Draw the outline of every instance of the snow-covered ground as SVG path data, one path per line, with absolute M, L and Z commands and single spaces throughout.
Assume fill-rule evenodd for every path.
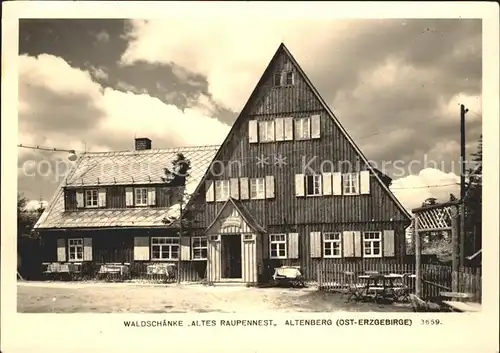
M 345 311 L 375 311 L 379 312 L 396 311 L 411 311 L 408 307 L 383 304 L 357 303 L 345 303 L 345 297 L 338 294 L 322 293 L 313 288 L 296 289 L 278 288 L 251 288 L 236 286 L 221 286 L 211 287 L 200 285 L 181 285 L 173 284 L 165 285 L 125 283 L 48 282 L 18 282 L 18 312 L 41 312 L 45 313 L 76 312 L 117 313 L 121 312 L 138 313 L 169 313 L 220 312 L 224 313 L 239 312 L 314 312 Z

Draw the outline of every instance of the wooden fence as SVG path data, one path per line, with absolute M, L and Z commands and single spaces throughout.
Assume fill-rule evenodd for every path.
M 356 277 L 370 271 L 376 271 L 381 274 L 415 274 L 415 264 L 380 264 L 372 266 L 368 268 L 360 264 L 347 264 L 323 264 L 319 266 L 317 282 L 320 290 L 329 291 L 343 291 L 348 287 L 349 279 L 345 272 L 353 272 Z M 422 298 L 428 300 L 439 298 L 439 293 L 443 291 L 451 291 L 453 274 L 451 266 L 430 264 L 422 264 Z M 481 302 L 481 292 L 482 288 L 481 273 L 481 268 L 477 268 L 461 267 L 455 275 L 458 280 L 458 291 L 475 294 L 473 300 L 477 302 Z M 415 278 L 408 277 L 407 284 L 411 291 L 415 293 Z

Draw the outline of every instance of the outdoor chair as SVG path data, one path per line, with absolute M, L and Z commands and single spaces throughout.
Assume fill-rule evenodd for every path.
M 406 273 L 402 275 L 401 287 L 395 288 L 394 292 L 394 296 L 397 301 L 406 302 L 410 301 L 410 289 L 408 285 L 408 281 L 409 277 L 411 274 Z
M 344 273 L 347 279 L 347 293 L 348 297 L 346 301 L 346 303 L 350 301 L 352 299 L 355 301 L 361 300 L 363 297 L 363 293 L 365 286 L 365 285 L 356 282 L 355 277 L 355 273 L 353 272 L 346 272 Z

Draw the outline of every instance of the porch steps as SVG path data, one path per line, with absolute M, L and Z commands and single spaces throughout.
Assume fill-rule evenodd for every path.
M 213 286 L 220 287 L 247 287 L 248 284 L 244 282 L 228 281 L 222 281 L 220 282 L 215 282 L 214 281 Z

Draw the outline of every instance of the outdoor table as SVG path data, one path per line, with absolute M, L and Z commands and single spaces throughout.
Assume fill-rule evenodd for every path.
M 453 292 L 440 292 L 440 295 L 443 297 L 453 299 L 469 299 L 473 297 L 474 295 L 471 293 Z
M 360 279 L 365 279 L 367 280 L 363 296 L 366 298 L 370 298 L 370 292 L 376 292 L 372 297 L 376 300 L 382 298 L 394 298 L 394 289 L 398 287 L 393 284 L 396 279 L 402 279 L 403 275 L 396 275 L 392 274 L 390 275 L 361 275 L 357 277 Z
M 470 303 L 455 301 L 444 301 L 442 302 L 451 308 L 455 311 L 464 312 L 480 312 L 481 310 L 481 304 L 477 303 Z

